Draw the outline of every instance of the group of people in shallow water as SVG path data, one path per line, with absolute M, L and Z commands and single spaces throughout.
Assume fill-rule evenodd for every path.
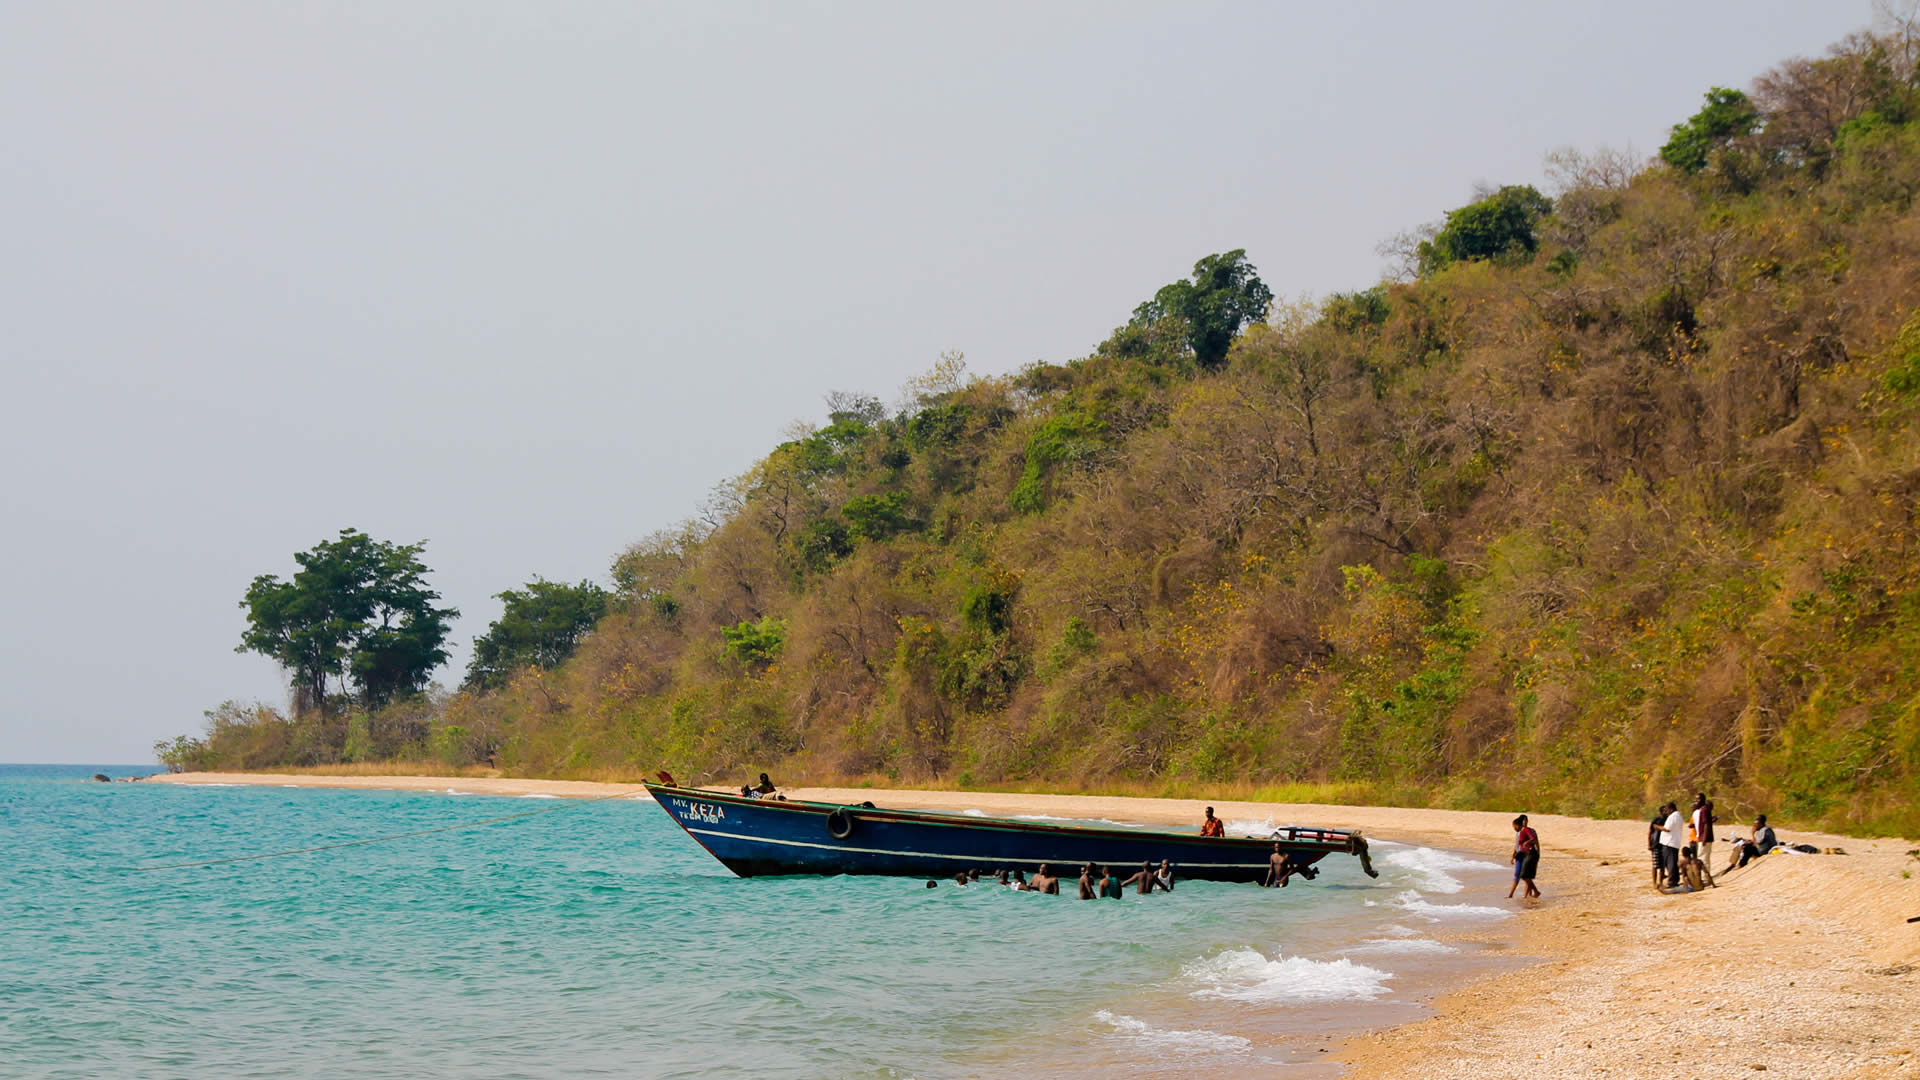
M 1704 792 L 1696 793 L 1690 811 L 1683 815 L 1675 801 L 1662 805 L 1649 821 L 1648 840 L 1654 886 L 1666 892 L 1689 892 L 1717 886 L 1711 866 L 1712 851 L 1716 842 L 1714 805 Z M 1748 838 L 1732 838 L 1730 860 L 1720 873 L 1726 874 L 1782 846 L 1764 813 L 1755 816 Z M 1815 851 L 1809 845 L 1795 850 Z
M 1130 887 L 1139 895 L 1173 891 L 1176 874 L 1170 860 L 1162 859 L 1157 867 L 1144 861 L 1138 870 L 1122 879 L 1110 866 L 1086 863 L 1081 866 L 1078 881 L 1078 899 L 1122 898 Z M 987 876 L 977 869 L 957 873 L 952 882 L 957 888 L 983 883 L 1014 889 L 1056 895 L 1061 893 L 1060 879 L 1052 871 L 1051 864 L 1041 863 L 1030 880 L 1022 870 L 1002 870 Z M 1318 870 L 1309 865 L 1296 864 L 1280 843 L 1274 843 L 1264 884 L 1269 887 L 1285 887 L 1293 876 L 1299 876 L 1310 880 L 1318 876 Z M 1214 816 L 1214 807 L 1207 807 L 1201 830 L 1202 837 L 1224 837 L 1224 825 Z M 938 888 L 939 881 L 927 880 L 925 888 Z

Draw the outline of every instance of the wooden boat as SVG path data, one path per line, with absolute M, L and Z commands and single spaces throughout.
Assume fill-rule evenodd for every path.
M 1295 826 L 1282 827 L 1266 838 L 1204 838 L 1194 833 L 1077 825 L 856 805 L 764 798 L 646 782 L 658 805 L 709 853 L 739 876 L 852 874 L 947 878 L 963 871 L 1037 870 L 1043 863 L 1071 879 L 1083 863 L 1129 870 L 1168 859 L 1177 878 L 1257 883 L 1265 878 L 1275 843 L 1311 878 L 1317 871 L 1311 865 L 1330 854 L 1355 854 L 1368 876 L 1375 876 L 1364 837 L 1358 832 Z

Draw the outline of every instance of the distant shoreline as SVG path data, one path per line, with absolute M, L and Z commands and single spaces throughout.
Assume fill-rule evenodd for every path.
M 1845 849 L 1848 855 L 1776 855 L 1724 877 L 1718 890 L 1668 897 L 1650 889 L 1645 822 L 1529 815 L 1543 839 L 1542 903 L 1526 904 L 1495 896 L 1461 895 L 1458 901 L 1517 909 L 1522 951 L 1543 963 L 1472 983 L 1433 1002 L 1434 1017 L 1347 1042 L 1337 1054 L 1352 1078 L 1563 1077 L 1669 1077 L 1673 1046 L 1688 1041 L 1725 1069 L 1763 1064 L 1792 1076 L 1920 1076 L 1920 1039 L 1910 1021 L 1920 1004 L 1920 925 L 1903 922 L 1920 911 L 1920 873 L 1913 842 L 1790 831 L 1783 839 Z M 1496 812 L 1332 805 L 978 792 L 791 787 L 790 797 L 848 803 L 871 799 L 902 807 L 1193 825 L 1208 804 L 1224 819 L 1356 828 L 1379 840 L 1439 845 L 1505 857 L 1511 843 L 1510 815 Z M 641 792 L 641 785 L 537 779 L 248 773 L 156 774 L 149 782 L 432 791 L 587 798 Z M 1724 843 L 1713 860 L 1725 865 Z

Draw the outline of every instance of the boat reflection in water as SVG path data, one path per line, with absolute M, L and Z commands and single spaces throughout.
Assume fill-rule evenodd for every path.
M 948 877 L 960 871 L 1036 870 L 1044 862 L 1060 873 L 1087 863 L 1120 868 L 1169 860 L 1179 878 L 1256 883 L 1265 878 L 1276 842 L 1295 867 L 1310 867 L 1328 854 L 1355 854 L 1367 874 L 1374 877 L 1364 836 L 1357 832 L 1297 826 L 1280 827 L 1269 838 L 1202 838 L 1198 834 L 1072 825 L 857 805 L 749 797 L 647 781 L 656 802 L 701 846 L 739 876 L 834 874 Z

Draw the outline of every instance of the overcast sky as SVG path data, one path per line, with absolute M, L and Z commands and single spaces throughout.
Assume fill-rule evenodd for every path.
M 499 607 L 491 595 L 533 577 L 600 579 L 624 545 L 690 515 L 707 490 L 764 455 L 791 421 L 821 418 L 827 390 L 894 391 L 951 348 L 984 374 L 1084 355 L 1146 297 L 1208 253 L 1242 247 L 1279 295 L 1366 287 L 1381 276 L 1380 240 L 1465 202 L 1476 182 L 1539 182 L 1542 154 L 1557 145 L 1656 147 L 1713 84 L 1740 86 L 1781 58 L 1813 52 L 1871 20 L 1867 2 L 1070 4 L 376 3 L 62 3 L 0 5 L 0 374 L 0 761 L 138 762 L 225 698 L 284 700 L 284 679 L 268 660 L 236 654 L 246 583 L 348 525 L 399 543 L 425 539 L 436 586 L 461 611 L 449 684 Z

